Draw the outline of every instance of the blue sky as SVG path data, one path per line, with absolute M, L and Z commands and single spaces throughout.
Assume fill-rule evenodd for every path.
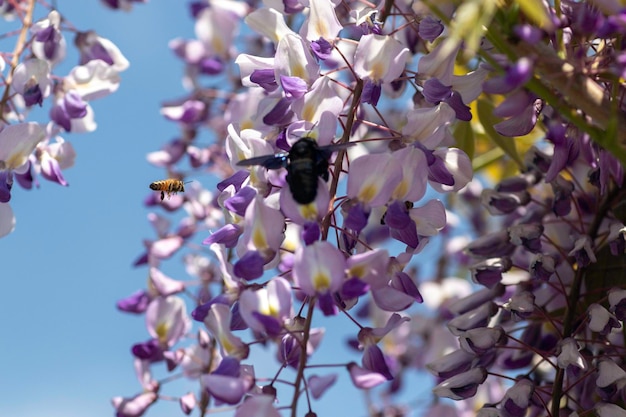
M 98 127 L 95 133 L 64 136 L 76 148 L 76 165 L 63 173 L 69 183 L 68 188 L 43 180 L 40 188 L 27 191 L 15 186 L 11 202 L 17 221 L 15 232 L 0 240 L 3 292 L 0 314 L 4 336 L 0 345 L 0 415 L 13 417 L 100 416 L 114 415 L 109 400 L 113 395 L 133 395 L 139 388 L 133 370 L 129 349 L 132 342 L 147 339 L 142 319 L 121 314 L 115 308 L 116 300 L 144 286 L 147 270 L 132 268 L 132 262 L 143 250 L 142 239 L 154 237 L 146 219 L 148 212 L 142 205 L 149 183 L 163 175 L 146 162 L 146 153 L 157 149 L 177 133 L 176 126 L 159 115 L 159 102 L 184 94 L 180 82 L 182 67 L 167 47 L 168 41 L 177 36 L 191 37 L 193 26 L 183 1 L 154 2 L 136 7 L 132 13 L 114 12 L 91 0 L 79 2 L 57 2 L 62 13 L 80 30 L 92 29 L 116 43 L 132 64 L 123 74 L 120 89 L 115 94 L 92 103 Z M 158 417 L 179 409 L 158 406 L 150 415 Z M 74 39 L 66 34 L 69 45 Z
M 148 338 L 142 318 L 121 314 L 115 308 L 115 301 L 145 286 L 146 268 L 132 268 L 132 262 L 143 252 L 142 239 L 155 237 L 146 217 L 149 211 L 142 205 L 150 182 L 163 177 L 163 173 L 146 162 L 146 154 L 159 148 L 179 132 L 174 124 L 166 121 L 159 115 L 159 103 L 185 94 L 181 85 L 182 64 L 174 58 L 167 45 L 174 37 L 193 37 L 193 23 L 182 1 L 156 1 L 137 6 L 132 13 L 113 12 L 93 1 L 57 2 L 62 13 L 80 30 L 92 29 L 117 44 L 132 65 L 122 76 L 121 88 L 115 94 L 92 103 L 98 128 L 95 133 L 63 136 L 77 149 L 76 166 L 64 172 L 69 188 L 42 179 L 40 188 L 28 191 L 15 186 L 11 203 L 17 219 L 15 232 L 0 240 L 2 267 L 3 298 L 0 304 L 0 320 L 4 335 L 0 344 L 0 416 L 22 417 L 43 416 L 47 417 L 112 416 L 114 411 L 108 400 L 115 395 L 131 396 L 140 390 L 134 374 L 129 349 L 132 344 Z M 367 415 L 359 394 L 343 375 L 342 387 L 323 398 L 319 416 L 347 413 L 352 416 Z M 180 415 L 177 403 L 157 405 L 146 414 L 152 417 Z M 328 345 L 324 356 L 335 362 L 344 359 Z M 186 279 L 181 265 L 171 260 L 167 267 L 182 273 L 177 278 Z M 350 406 L 345 402 L 346 394 L 351 397 Z M 339 330 L 329 329 L 329 338 Z M 68 45 L 74 40 L 67 36 Z

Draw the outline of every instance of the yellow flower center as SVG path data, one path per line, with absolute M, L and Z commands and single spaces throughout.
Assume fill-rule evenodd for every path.
M 329 288 L 330 286 L 330 277 L 326 274 L 325 274 L 320 271 L 319 271 L 314 274 L 313 280 L 314 288 L 319 292 L 323 292 Z
M 375 184 L 369 184 L 367 185 L 361 189 L 358 195 L 358 199 L 363 202 L 368 202 L 374 199 L 374 198 L 377 194 L 378 189 Z

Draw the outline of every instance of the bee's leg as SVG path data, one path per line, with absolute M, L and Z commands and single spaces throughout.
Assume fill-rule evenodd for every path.
M 161 201 L 163 201 L 165 196 L 165 195 L 164 191 L 161 191 Z

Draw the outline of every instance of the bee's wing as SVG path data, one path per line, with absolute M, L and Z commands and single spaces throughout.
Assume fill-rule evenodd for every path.
M 333 144 L 317 148 L 322 154 L 325 159 L 326 159 L 331 156 L 332 153 L 352 146 L 356 145 L 356 143 L 352 143 L 348 142 L 348 143 Z
M 268 169 L 279 169 L 287 166 L 288 156 L 287 152 L 274 155 L 266 155 L 247 159 L 237 162 L 237 166 L 247 166 L 260 165 Z

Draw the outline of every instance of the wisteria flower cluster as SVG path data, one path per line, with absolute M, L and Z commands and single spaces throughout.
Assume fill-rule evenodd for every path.
M 191 180 L 183 192 L 164 199 L 152 191 L 145 201 L 156 236 L 135 263 L 148 269 L 147 288 L 117 302 L 121 311 L 145 315 L 147 335 L 131 348 L 141 388 L 136 395 L 112 399 L 118 417 L 138 417 L 160 401 L 177 400 L 184 415 L 232 409 L 235 416 L 317 415 L 315 404 L 344 372 L 356 388 L 382 394 L 369 405 L 372 415 L 410 415 L 412 406 L 396 397 L 408 372 L 430 371 L 435 377 L 434 395 L 456 401 L 433 401 L 424 407 L 426 415 L 541 416 L 626 415 L 623 322 L 626 302 L 624 166 L 626 162 L 624 96 L 626 12 L 618 2 L 518 1 L 507 6 L 493 1 L 444 2 L 384 1 L 380 5 L 334 0 L 244 2 L 217 0 L 190 3 L 196 38 L 171 40 L 170 48 L 185 65 L 185 96 L 162 105 L 162 115 L 180 126 L 181 134 L 147 158 L 175 181 Z M 355 361 L 321 365 L 316 352 L 323 343 L 355 351 Z M 327 340 L 319 318 L 341 319 L 350 342 Z M 165 261 L 181 255 L 192 283 L 163 273 Z M 261 376 L 255 363 L 259 349 L 269 349 L 275 358 L 275 374 Z M 197 382 L 195 391 L 169 392 L 170 382 L 179 377 Z M 423 256 L 433 244 L 444 248 L 434 255 Z M 130 9 L 130 3 L 107 2 L 110 6 Z M 211 187 L 206 173 L 219 177 Z
M 76 154 L 72 145 L 63 138 L 63 134 L 93 132 L 97 127 L 91 101 L 104 97 L 116 91 L 120 83 L 120 73 L 129 67 L 129 63 L 119 49 L 109 40 L 100 36 L 95 31 L 80 31 L 64 18 L 60 12 L 38 1 L 29 0 L 25 1 L 0 1 L 0 14 L 6 22 L 16 21 L 20 23 L 15 31 L 7 32 L 5 41 L 15 39 L 13 51 L 3 52 L 0 61 L 3 91 L 0 102 L 0 238 L 11 233 L 15 226 L 15 217 L 10 204 L 13 184 L 17 183 L 23 190 L 39 185 L 38 177 L 64 186 L 68 185 L 62 171 L 73 166 Z M 67 54 L 73 54 L 76 64 L 66 75 L 54 71 L 67 60 Z M 73 36 L 75 49 L 68 49 L 66 35 Z M 47 116 L 41 117 L 42 112 L 32 112 L 40 107 L 47 111 Z

